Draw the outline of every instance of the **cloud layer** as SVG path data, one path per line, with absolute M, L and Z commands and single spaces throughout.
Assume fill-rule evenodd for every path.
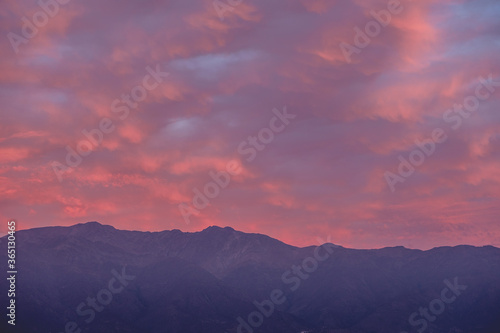
M 7 0 L 0 7 L 2 37 L 0 52 L 0 92 L 2 103 L 0 129 L 0 220 L 15 218 L 23 229 L 48 225 L 68 225 L 93 220 L 127 229 L 150 230 L 179 229 L 192 232 L 212 225 L 228 225 L 243 231 L 265 233 L 297 246 L 317 243 L 317 237 L 331 236 L 332 242 L 351 247 L 367 248 L 400 245 L 419 248 L 466 243 L 476 245 L 499 244 L 500 180 L 500 85 L 482 86 L 480 92 L 487 96 L 474 112 L 459 111 L 461 104 L 481 86 L 480 77 L 500 83 L 500 22 L 500 4 L 494 0 L 402 1 L 399 10 L 377 34 L 365 29 L 375 16 L 382 17 L 394 1 L 293 0 L 284 2 L 253 0 L 211 2 L 207 0 L 180 1 L 71 1 L 51 7 L 53 15 L 28 39 L 22 26 L 43 22 L 38 2 Z M 242 169 L 209 205 L 192 215 L 188 225 L 179 210 L 179 204 L 193 205 L 194 188 L 201 189 L 212 180 L 208 172 L 220 172 L 234 159 Z M 392 193 L 384 175 L 387 171 L 397 174 L 401 156 L 407 160 L 419 141 L 430 139 L 435 128 L 441 128 L 448 138 L 403 182 L 397 183 Z M 89 140 L 82 132 L 97 129 L 106 117 L 114 126 L 76 167 L 69 166 L 60 183 L 53 167 L 54 160 L 66 166 L 67 146 L 76 151 L 80 142 Z M 237 147 L 270 125 L 274 109 L 284 110 L 297 116 L 250 160 Z M 169 74 L 139 102 L 125 103 L 126 95 L 139 94 L 145 79 L 151 87 L 155 81 L 150 71 L 157 68 Z M 365 47 L 356 47 L 358 27 L 370 41 Z M 347 60 L 339 44 L 345 43 L 357 49 Z

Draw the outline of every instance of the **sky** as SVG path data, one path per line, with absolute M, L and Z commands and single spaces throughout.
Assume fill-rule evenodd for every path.
M 500 3 L 495 0 L 348 1 L 324 0 L 193 0 L 148 1 L 5 0 L 0 3 L 0 215 L 4 234 L 9 219 L 15 219 L 19 229 L 97 221 L 122 229 L 150 231 L 177 229 L 194 233 L 211 225 L 228 226 L 246 232 L 262 233 L 299 247 L 329 241 L 352 249 L 397 246 L 422 249 L 459 244 L 500 246 L 500 113 L 500 20 Z

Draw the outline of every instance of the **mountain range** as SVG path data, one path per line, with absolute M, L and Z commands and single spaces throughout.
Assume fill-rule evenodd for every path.
M 45 227 L 16 232 L 16 326 L 9 325 L 5 317 L 0 323 L 0 332 L 45 333 L 115 332 L 124 333 L 204 333 L 251 333 L 255 332 L 312 333 L 500 333 L 500 249 L 492 246 L 476 247 L 470 246 L 440 247 L 425 251 L 398 247 L 367 250 L 350 249 L 329 243 L 301 248 L 292 246 L 262 234 L 252 234 L 214 226 L 199 232 L 189 233 L 176 230 L 157 232 L 126 231 L 93 222 L 66 227 Z M 0 239 L 2 268 L 7 271 L 7 236 Z M 0 291 L 4 296 L 9 288 L 8 279 L 0 279 Z M 2 297 L 2 308 L 9 306 L 7 298 Z

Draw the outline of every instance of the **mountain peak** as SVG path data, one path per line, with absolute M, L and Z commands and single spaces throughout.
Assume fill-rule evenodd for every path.
M 213 225 L 215 226 L 210 226 L 204 229 L 203 231 L 234 231 L 232 232 L 236 231 L 231 227 L 227 226 L 225 227 L 221 227 L 217 226 Z
M 75 224 L 77 225 L 71 226 L 77 230 L 92 231 L 111 230 L 116 230 L 113 226 L 109 225 L 104 225 L 96 221 L 90 221 L 90 222 Z

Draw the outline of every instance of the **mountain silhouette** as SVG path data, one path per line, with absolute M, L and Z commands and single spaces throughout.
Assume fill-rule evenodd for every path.
M 441 247 L 425 251 L 397 247 L 369 250 L 350 249 L 328 243 L 321 246 L 294 247 L 262 234 L 252 234 L 214 226 L 199 232 L 189 233 L 176 230 L 157 232 L 124 231 L 94 221 L 69 227 L 45 227 L 16 232 L 16 262 L 18 271 L 16 283 L 16 326 L 9 325 L 4 317 L 0 324 L 0 331 L 30 333 L 91 332 L 158 333 L 162 332 L 193 333 L 307 332 L 352 333 L 432 332 L 437 333 L 500 333 L 500 249 L 492 246 L 478 247 L 469 246 Z M 7 263 L 7 236 L 0 239 L 2 266 Z M 1 278 L 0 291 L 5 294 L 9 288 L 9 281 Z

